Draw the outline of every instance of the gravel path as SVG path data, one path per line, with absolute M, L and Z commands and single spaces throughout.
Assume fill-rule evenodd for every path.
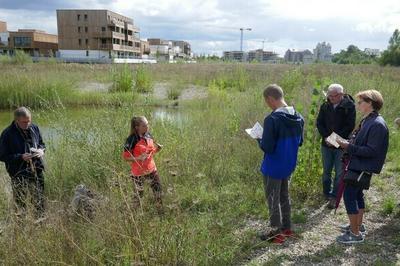
M 307 214 L 307 223 L 294 225 L 294 229 L 297 233 L 295 237 L 286 241 L 283 245 L 269 244 L 253 252 L 247 260 L 238 264 L 243 265 L 367 265 L 376 264 L 380 265 L 395 264 L 400 265 L 400 218 L 384 216 L 380 211 L 383 194 L 372 187 L 370 191 L 366 191 L 367 207 L 370 211 L 365 214 L 365 222 L 368 232 L 364 243 L 353 245 L 344 245 L 336 242 L 336 238 L 340 233 L 338 226 L 348 221 L 342 201 L 341 206 L 336 214 L 331 210 L 328 210 L 325 205 Z M 264 221 L 248 221 L 244 230 L 253 230 L 258 231 L 266 229 Z

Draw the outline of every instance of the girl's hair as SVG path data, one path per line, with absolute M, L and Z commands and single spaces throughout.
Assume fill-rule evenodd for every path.
M 139 135 L 137 133 L 136 127 L 140 125 L 140 123 L 144 123 L 146 119 L 146 117 L 142 116 L 136 116 L 138 117 L 133 117 L 131 120 L 131 125 L 130 132 L 129 136 L 135 135 Z

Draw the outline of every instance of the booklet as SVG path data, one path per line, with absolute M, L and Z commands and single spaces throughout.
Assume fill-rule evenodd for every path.
M 252 137 L 254 139 L 261 139 L 263 134 L 263 128 L 259 122 L 256 122 L 254 126 L 251 128 L 245 129 L 246 133 Z
M 338 142 L 336 141 L 338 140 L 343 142 L 346 141 L 346 140 L 339 136 L 337 133 L 333 132 L 332 133 L 332 134 L 326 138 L 326 141 L 330 144 L 336 148 L 339 148 L 340 146 Z

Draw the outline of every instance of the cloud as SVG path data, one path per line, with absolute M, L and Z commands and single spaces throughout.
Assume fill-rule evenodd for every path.
M 351 44 L 355 44 L 362 49 L 366 47 L 384 49 L 392 33 L 400 21 L 400 7 L 397 0 L 382 0 L 378 3 L 374 0 L 306 0 L 302 1 L 288 0 L 256 0 L 249 2 L 238 0 L 193 0 L 189 1 L 173 0 L 133 0 L 129 1 L 121 0 L 97 0 L 75 1 L 70 0 L 20 1 L 1 0 L 0 15 L 0 20 L 6 20 L 10 28 L 14 29 L 23 27 L 43 29 L 53 33 L 57 33 L 55 10 L 62 8 L 75 8 L 108 9 L 134 19 L 134 23 L 140 28 L 142 38 L 153 37 L 168 39 L 183 39 L 191 42 L 193 51 L 200 53 L 216 53 L 221 54 L 223 50 L 238 50 L 240 46 L 240 27 L 251 27 L 252 31 L 244 31 L 244 49 L 262 48 L 262 43 L 258 41 L 265 39 L 264 47 L 282 54 L 289 48 L 302 49 L 313 49 L 318 42 L 327 41 L 331 43 L 334 51 L 344 49 Z

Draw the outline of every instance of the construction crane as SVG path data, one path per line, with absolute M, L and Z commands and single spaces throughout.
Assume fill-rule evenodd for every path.
M 241 29 L 240 27 L 239 29 L 241 33 L 240 38 L 240 51 L 243 51 L 243 31 L 252 31 L 252 28 L 246 28 L 242 27 Z M 211 25 L 206 25 L 206 27 L 208 27 L 224 29 L 237 30 L 238 28 L 234 27 L 217 26 Z
M 245 30 L 250 31 L 253 29 L 249 28 L 240 28 L 241 33 L 240 46 L 240 50 L 242 53 L 243 49 L 243 31 Z

